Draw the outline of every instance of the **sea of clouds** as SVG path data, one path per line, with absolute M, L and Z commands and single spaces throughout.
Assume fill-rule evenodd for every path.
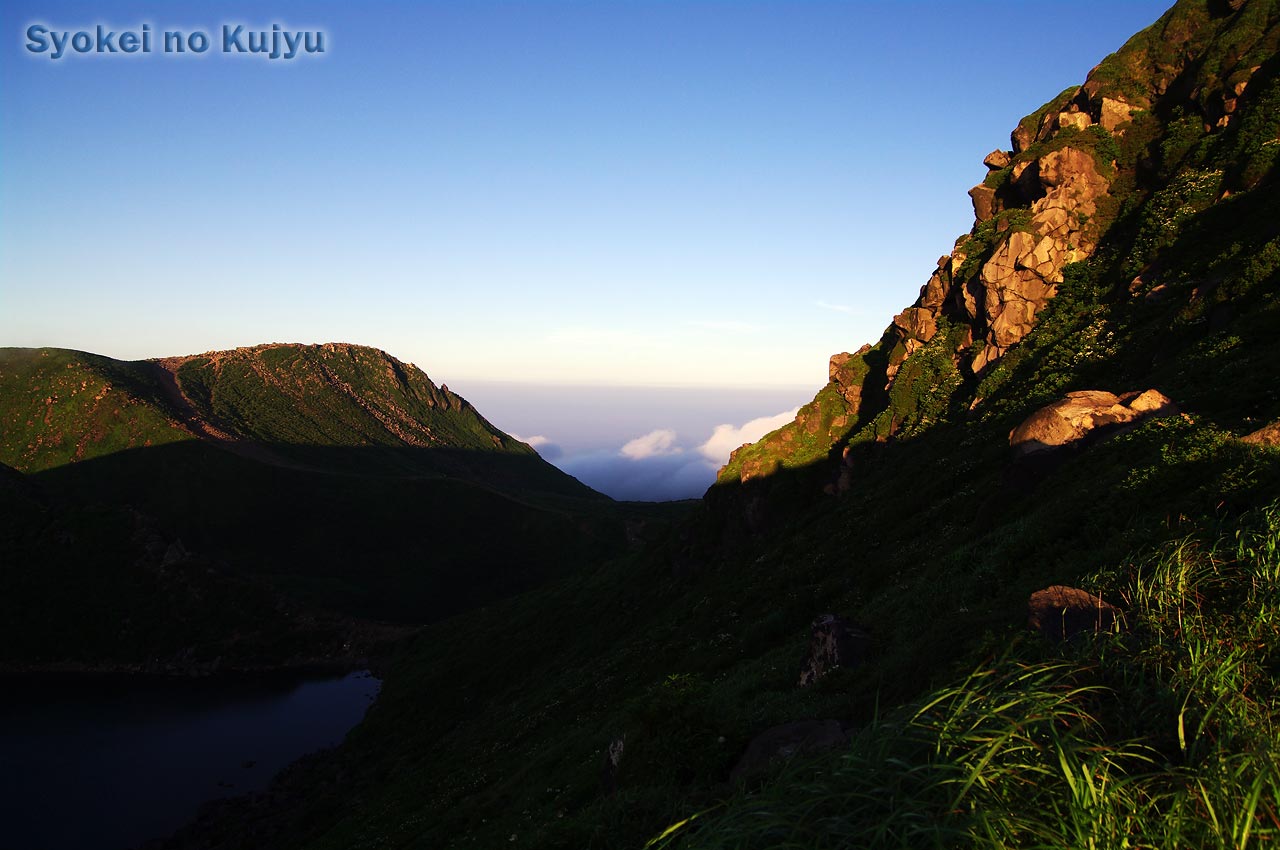
M 795 418 L 797 408 L 773 415 L 756 418 L 739 425 L 721 424 L 702 440 L 684 441 L 674 428 L 659 428 L 632 438 L 615 449 L 576 453 L 567 453 L 550 437 L 542 434 L 519 438 L 535 448 L 542 457 L 589 486 L 616 499 L 638 501 L 662 501 L 700 497 L 713 482 L 718 469 L 726 463 L 731 452 L 744 444 L 753 442 Z

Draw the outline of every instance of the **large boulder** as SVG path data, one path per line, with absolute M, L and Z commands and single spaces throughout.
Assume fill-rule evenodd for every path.
M 1243 442 L 1254 445 L 1272 447 L 1280 447 L 1280 420 L 1277 420 L 1241 438 Z
M 1073 128 L 1080 130 L 1084 130 L 1092 124 L 1092 120 L 1087 113 L 1078 111 L 1074 112 L 1067 111 L 1059 114 L 1058 119 L 1058 125 L 1060 129 Z
M 922 307 L 911 307 L 894 317 L 893 324 L 899 330 L 905 338 L 928 342 L 937 332 L 936 313 Z
M 951 282 L 949 269 L 951 256 L 945 256 L 939 259 L 937 269 L 922 288 L 917 302 L 918 306 L 936 314 L 940 309 L 946 300 Z
M 1033 218 L 1049 209 L 1063 209 L 1086 219 L 1096 213 L 1096 200 L 1108 191 L 1110 183 L 1098 170 L 1093 154 L 1087 151 L 1071 147 L 1065 147 L 1046 154 L 1037 161 L 1037 176 L 1046 194 L 1032 205 Z
M 848 742 L 848 737 L 838 720 L 803 720 L 772 727 L 754 737 L 731 771 L 730 778 L 735 781 L 780 760 L 788 759 L 800 753 L 815 752 L 843 745 Z
M 1008 238 L 982 267 L 980 276 L 983 287 L 982 300 L 983 311 L 988 329 L 988 341 L 998 347 L 1005 348 L 1019 341 L 1034 327 L 1036 315 L 1056 293 L 1056 286 L 1047 282 L 1037 271 L 1026 267 L 1040 240 L 1037 235 L 1023 230 L 1011 232 Z
M 1074 446 L 1087 438 L 1096 438 L 1113 433 L 1120 427 L 1132 425 L 1146 417 L 1172 415 L 1178 412 L 1174 402 L 1155 389 L 1142 392 L 1132 392 L 1119 395 L 1104 391 L 1090 390 L 1069 393 L 1062 399 L 1038 409 L 1010 432 L 1009 441 L 1017 457 Z
M 1028 626 L 1053 641 L 1068 639 L 1085 632 L 1098 632 L 1111 630 L 1118 620 L 1119 610 L 1099 597 L 1077 588 L 1059 585 L 1054 585 L 1033 593 L 1028 600 Z
M 979 184 L 970 189 L 968 193 L 972 201 L 975 218 L 977 222 L 984 222 L 992 218 L 997 211 L 996 194 L 995 189 Z
M 1099 124 L 1109 132 L 1113 132 L 1131 120 L 1132 108 L 1129 104 L 1121 100 L 1105 97 L 1101 98 Z
M 829 363 L 829 380 L 837 385 L 840 394 L 846 402 L 850 419 L 856 416 L 860 406 L 863 383 L 868 371 L 864 356 L 871 351 L 871 346 L 864 345 L 854 353 L 842 352 L 831 356 Z
M 989 170 L 994 171 L 1008 167 L 1011 161 L 1011 156 L 1009 152 L 998 149 L 988 154 L 984 159 L 983 163 Z

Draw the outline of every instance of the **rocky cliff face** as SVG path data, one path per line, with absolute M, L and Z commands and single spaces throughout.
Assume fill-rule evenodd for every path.
M 787 426 L 736 452 L 721 473 L 716 486 L 748 484 L 784 469 L 824 467 L 817 487 L 835 493 L 849 488 L 848 447 L 863 442 L 881 442 L 914 433 L 938 421 L 979 410 L 999 364 L 1032 334 L 1070 275 L 1102 272 L 1122 298 L 1158 298 L 1161 255 L 1187 221 L 1224 200 L 1269 184 L 1277 152 L 1275 64 L 1280 38 L 1280 5 L 1272 0 L 1184 0 L 1094 69 L 1082 85 L 1066 90 L 1020 122 L 1011 135 L 1011 149 L 992 151 L 983 161 L 988 175 L 970 191 L 976 221 L 943 258 L 912 304 L 895 317 L 878 342 L 830 358 L 830 383 Z
M 1090 150 L 1068 144 L 1032 160 L 1019 153 L 1017 163 L 993 173 L 1007 185 L 1004 199 L 985 183 L 972 189 L 977 225 L 993 220 L 1009 234 L 996 246 L 977 272 L 966 272 L 967 251 L 977 248 L 979 257 L 984 255 L 980 245 L 970 245 L 976 236 L 961 239 L 952 255 L 942 260 L 916 304 L 894 320 L 894 328 L 901 333 L 903 344 L 902 360 L 931 339 L 930 329 L 951 301 L 951 314 L 969 324 L 981 341 L 969 365 L 978 374 L 1029 333 L 1039 312 L 1056 293 L 1065 264 L 1085 259 L 1096 245 L 1098 200 L 1107 194 L 1110 184 L 1102 172 L 1114 169 L 1114 163 L 1098 163 Z M 1016 226 L 1014 215 L 996 219 L 1005 209 L 1029 212 L 1029 221 Z M 999 150 L 993 153 L 996 163 L 1009 155 Z M 1062 113 L 1063 118 L 1078 116 L 1087 121 L 1086 114 Z M 899 365 L 890 359 L 890 379 Z M 1062 125 L 1079 129 L 1079 123 Z

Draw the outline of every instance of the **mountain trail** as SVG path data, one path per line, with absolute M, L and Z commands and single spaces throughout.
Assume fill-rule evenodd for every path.
M 237 438 L 224 423 L 218 423 L 202 416 L 183 390 L 177 372 L 184 359 L 179 357 L 152 361 L 158 379 L 166 400 L 177 415 L 177 421 L 183 428 L 196 437 L 247 459 L 275 466 L 305 471 L 320 471 L 285 458 L 259 443 Z

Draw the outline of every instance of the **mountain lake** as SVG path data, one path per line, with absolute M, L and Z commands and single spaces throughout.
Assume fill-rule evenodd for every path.
M 0 847 L 26 850 L 123 850 L 170 834 L 194 818 L 203 802 L 263 790 L 282 768 L 306 754 L 337 745 L 361 719 L 378 694 L 382 682 L 366 670 L 345 675 L 313 674 L 230 675 L 191 679 L 114 675 L 25 675 L 0 678 Z

